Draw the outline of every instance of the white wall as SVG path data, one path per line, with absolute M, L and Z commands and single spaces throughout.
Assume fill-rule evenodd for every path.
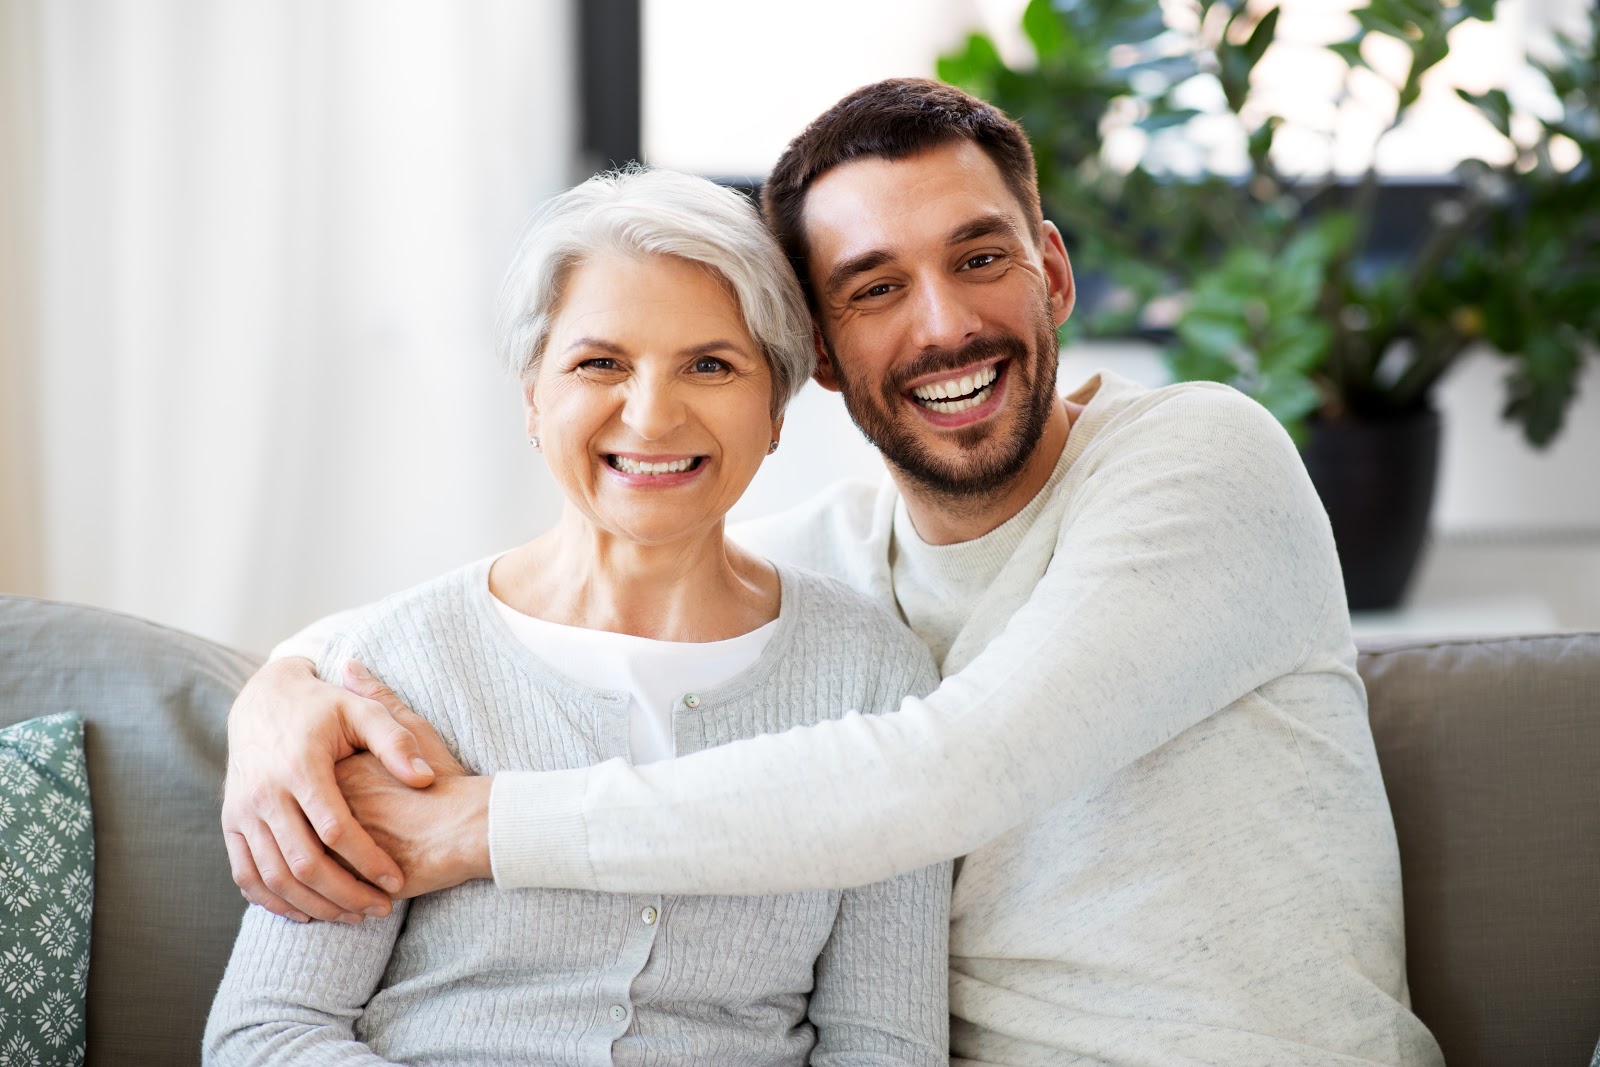
M 526 536 L 552 515 L 553 499 L 525 442 L 516 390 L 494 366 L 489 334 L 494 292 L 524 215 L 573 178 L 574 67 L 568 4 L 495 0 L 287 0 L 267 5 L 165 0 L 118 6 L 84 0 L 38 0 L 43 144 L 38 385 L 47 596 L 115 607 L 260 650 L 316 614 L 369 599 Z

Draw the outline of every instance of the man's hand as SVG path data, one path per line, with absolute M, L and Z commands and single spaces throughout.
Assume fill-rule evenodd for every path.
M 334 764 L 360 750 L 370 750 L 399 782 L 421 788 L 435 779 L 415 737 L 373 693 L 381 689 L 398 709 L 401 705 L 363 669 L 352 679 L 370 691 L 364 695 L 318 680 L 308 659 L 288 659 L 269 663 L 255 674 L 236 699 L 229 716 L 229 760 L 221 819 L 234 880 L 248 900 L 302 923 L 310 918 L 359 922 L 363 916 L 388 915 L 391 895 L 403 892 L 402 872 L 353 817 L 336 783 Z M 366 883 L 344 870 L 326 850 L 339 854 Z

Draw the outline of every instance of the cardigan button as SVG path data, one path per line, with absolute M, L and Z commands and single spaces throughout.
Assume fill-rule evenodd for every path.
M 700 704 L 700 699 L 698 694 L 693 693 L 685 694 L 684 703 L 690 709 L 697 708 Z
M 653 906 L 646 906 L 641 913 L 641 920 L 646 925 L 653 925 L 657 922 L 659 915 L 658 909 Z
M 611 1006 L 609 1013 L 612 1019 L 619 1022 L 625 1019 L 627 1015 L 627 1010 L 622 1004 L 615 1004 Z

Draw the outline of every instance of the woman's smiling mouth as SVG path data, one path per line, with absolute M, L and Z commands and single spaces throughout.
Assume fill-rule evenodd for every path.
M 608 454 L 606 458 L 609 465 L 614 469 L 626 475 L 637 476 L 658 476 L 682 473 L 697 469 L 703 461 L 703 456 L 687 457 L 669 460 L 641 460 L 618 454 Z

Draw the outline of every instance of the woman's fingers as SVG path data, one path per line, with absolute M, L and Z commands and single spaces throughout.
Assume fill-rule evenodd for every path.
M 359 661 L 351 660 L 346 663 L 343 673 L 343 687 L 365 700 L 353 702 L 345 714 L 351 748 L 373 752 L 398 781 L 417 788 L 430 786 L 436 774 L 429 757 L 443 755 L 451 764 L 455 762 L 441 744 L 435 744 L 435 753 L 425 753 L 409 726 L 426 723 L 408 708 L 391 689 L 376 678 Z

